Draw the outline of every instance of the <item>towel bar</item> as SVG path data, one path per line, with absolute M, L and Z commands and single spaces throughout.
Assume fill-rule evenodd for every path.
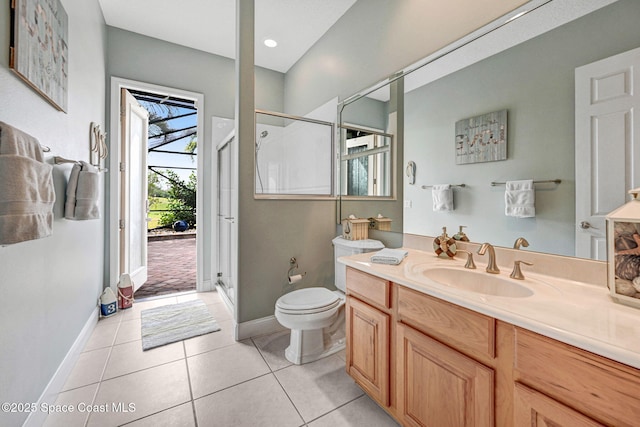
M 54 163 L 56 164 L 75 163 L 79 163 L 79 161 L 67 159 L 60 156 L 54 156 Z M 103 168 L 98 168 L 98 172 L 107 172 L 108 170 L 109 169 Z
M 422 185 L 421 188 L 424 189 L 432 188 L 434 186 L 432 185 Z M 466 187 L 466 184 L 462 183 L 464 184 L 451 185 L 451 187 Z
M 54 156 L 54 160 L 55 164 L 72 163 L 78 163 L 77 161 L 64 158 L 60 156 Z
M 539 180 L 541 181 L 535 180 L 533 182 L 534 184 L 539 183 L 552 183 L 559 184 L 561 183 L 561 179 L 555 179 L 553 180 Z M 507 183 L 505 182 L 491 182 L 491 186 L 504 185 Z

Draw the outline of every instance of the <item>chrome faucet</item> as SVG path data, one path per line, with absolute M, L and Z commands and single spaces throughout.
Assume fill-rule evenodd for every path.
M 496 263 L 495 251 L 493 246 L 489 243 L 486 242 L 482 244 L 477 253 L 480 255 L 484 255 L 488 248 L 489 252 L 489 258 L 488 263 L 486 268 L 486 272 L 494 274 L 498 274 L 500 271 Z
M 520 237 L 516 239 L 516 240 L 513 247 L 515 249 L 520 249 L 520 246 L 527 247 L 529 246 L 529 242 L 523 237 Z

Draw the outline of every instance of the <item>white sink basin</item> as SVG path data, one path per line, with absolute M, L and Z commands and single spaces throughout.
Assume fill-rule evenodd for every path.
M 522 285 L 516 280 L 493 274 L 489 274 L 482 270 L 475 270 L 439 267 L 424 269 L 422 273 L 424 277 L 440 284 L 467 291 L 488 295 L 515 298 L 521 298 L 533 296 L 534 292 L 526 286 Z

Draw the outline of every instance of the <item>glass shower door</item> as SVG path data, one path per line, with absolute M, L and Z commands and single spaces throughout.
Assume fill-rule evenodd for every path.
M 217 191 L 218 195 L 217 225 L 218 237 L 217 259 L 218 263 L 217 284 L 231 304 L 235 305 L 235 263 L 236 251 L 234 202 L 236 195 L 236 191 L 234 171 L 235 141 L 233 133 L 229 133 L 217 147 L 218 185 Z

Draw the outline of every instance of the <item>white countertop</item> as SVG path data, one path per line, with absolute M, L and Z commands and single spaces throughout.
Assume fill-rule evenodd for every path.
M 338 258 L 339 262 L 367 273 L 378 276 L 404 286 L 549 337 L 640 369 L 640 310 L 613 302 L 607 288 L 538 274 L 528 273 L 524 265 L 522 269 L 526 279 L 522 281 L 509 278 L 510 270 L 502 269 L 500 277 L 533 290 L 533 295 L 518 298 L 488 295 L 459 289 L 438 283 L 423 276 L 423 270 L 435 267 L 449 267 L 462 269 L 465 263 L 463 259 L 445 259 L 437 257 L 434 253 L 407 248 L 409 255 L 397 266 L 370 263 L 371 253 Z M 485 265 L 478 262 L 476 271 L 479 276 L 495 276 L 484 272 Z

